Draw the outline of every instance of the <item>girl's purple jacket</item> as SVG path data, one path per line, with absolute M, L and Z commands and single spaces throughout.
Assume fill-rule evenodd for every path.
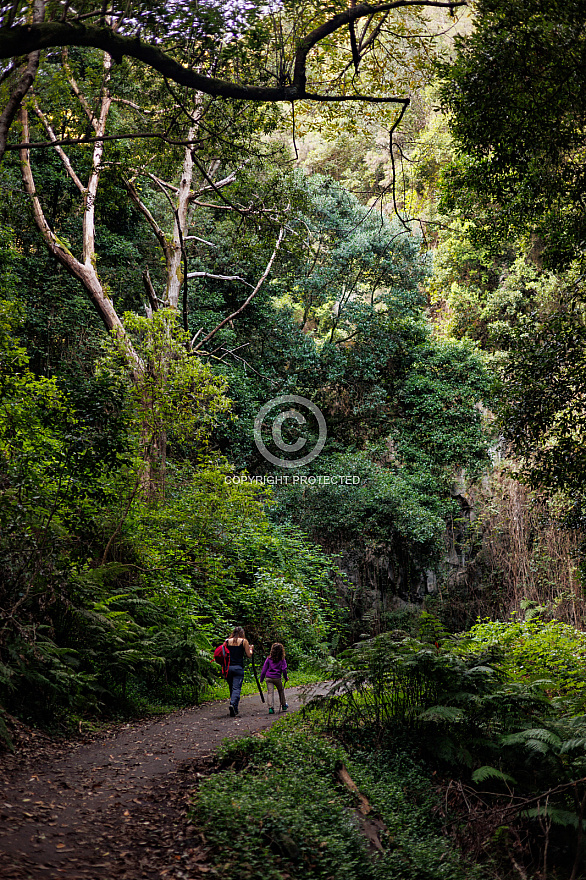
M 265 677 L 276 679 L 281 679 L 281 674 L 283 674 L 284 680 L 288 681 L 287 664 L 284 658 L 280 661 L 276 662 L 270 659 L 270 654 L 266 659 L 263 665 L 260 677 L 261 683 Z

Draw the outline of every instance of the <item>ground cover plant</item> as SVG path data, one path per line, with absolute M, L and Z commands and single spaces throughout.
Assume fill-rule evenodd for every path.
M 245 869 L 249 877 L 281 880 L 285 877 L 320 880 L 332 877 L 354 880 L 437 878 L 444 880 L 482 880 L 482 870 L 462 861 L 462 857 L 441 834 L 442 821 L 436 813 L 440 801 L 431 781 L 431 774 L 414 755 L 409 745 L 373 753 L 368 746 L 345 747 L 325 735 L 322 717 L 286 718 L 261 737 L 251 737 L 226 746 L 221 754 L 223 769 L 203 781 L 194 800 L 193 820 L 203 829 L 216 870 L 225 873 Z M 366 838 L 357 808 L 359 796 L 345 787 L 336 774 L 343 766 L 371 805 L 378 832 L 376 847 Z

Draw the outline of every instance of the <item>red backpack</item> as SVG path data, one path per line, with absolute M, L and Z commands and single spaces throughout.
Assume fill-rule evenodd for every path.
M 230 653 L 226 640 L 216 648 L 214 652 L 214 661 L 221 665 L 221 675 L 225 678 L 227 678 L 230 664 Z

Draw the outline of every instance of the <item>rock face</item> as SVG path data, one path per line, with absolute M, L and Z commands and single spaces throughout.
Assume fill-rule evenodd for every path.
M 426 580 L 424 572 L 418 573 L 410 572 L 397 547 L 383 545 L 374 549 L 351 546 L 338 546 L 339 559 L 338 563 L 345 576 L 344 580 L 339 579 L 338 589 L 360 632 L 376 634 L 388 628 L 390 616 L 402 611 L 408 611 L 422 602 L 426 591 Z
M 422 604 L 426 596 L 441 595 L 443 623 L 452 631 L 464 630 L 480 617 L 503 617 L 522 608 L 528 602 L 549 607 L 557 618 L 579 628 L 586 626 L 582 585 L 579 567 L 583 532 L 566 524 L 573 509 L 570 501 L 530 489 L 513 478 L 509 461 L 499 468 L 499 450 L 496 446 L 491 453 L 495 467 L 477 482 L 470 481 L 463 470 L 456 475 L 450 494 L 455 503 L 453 515 L 447 520 L 444 536 L 445 554 L 436 567 L 415 566 L 412 553 L 399 541 L 374 544 L 361 539 L 345 542 L 342 537 L 323 545 L 327 551 L 336 554 L 343 574 L 338 583 L 339 596 L 349 610 L 356 637 L 394 629 L 408 629 L 409 618 Z
M 437 573 L 431 570 L 414 570 L 408 555 L 401 552 L 401 547 L 383 544 L 373 548 L 342 544 L 334 548 L 328 546 L 328 551 L 338 553 L 338 564 L 343 574 L 337 585 L 342 602 L 349 610 L 358 636 L 362 634 L 374 634 L 401 625 L 401 618 L 410 616 L 422 603 L 425 596 L 437 590 Z
M 343 602 L 350 610 L 358 630 L 375 634 L 398 624 L 402 615 L 409 615 L 422 604 L 425 596 L 437 594 L 440 583 L 454 583 L 462 579 L 469 566 L 470 527 L 477 515 L 474 496 L 466 483 L 465 473 L 461 471 L 454 482 L 451 494 L 459 507 L 459 512 L 446 523 L 445 538 L 445 556 L 437 568 L 415 568 L 412 559 L 400 543 L 384 543 L 374 546 L 339 543 L 335 546 L 328 545 L 325 549 L 338 555 L 338 564 L 344 575 L 338 582 L 338 589 Z

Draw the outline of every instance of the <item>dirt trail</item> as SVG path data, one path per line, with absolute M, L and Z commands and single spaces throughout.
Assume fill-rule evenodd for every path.
M 186 820 L 185 810 L 189 792 L 213 762 L 214 753 L 223 738 L 245 736 L 265 729 L 280 718 L 278 714 L 269 717 L 267 707 L 257 695 L 241 699 L 239 718 L 229 718 L 226 702 L 216 702 L 176 712 L 159 719 L 132 723 L 91 742 L 75 742 L 53 747 L 40 760 L 10 755 L 0 762 L 0 879 L 5 880 L 31 880 L 61 878 L 72 880 L 149 880 L 156 877 L 183 880 L 204 876 L 210 869 L 205 865 L 205 847 Z M 290 712 L 299 708 L 306 695 L 304 688 L 287 689 Z

